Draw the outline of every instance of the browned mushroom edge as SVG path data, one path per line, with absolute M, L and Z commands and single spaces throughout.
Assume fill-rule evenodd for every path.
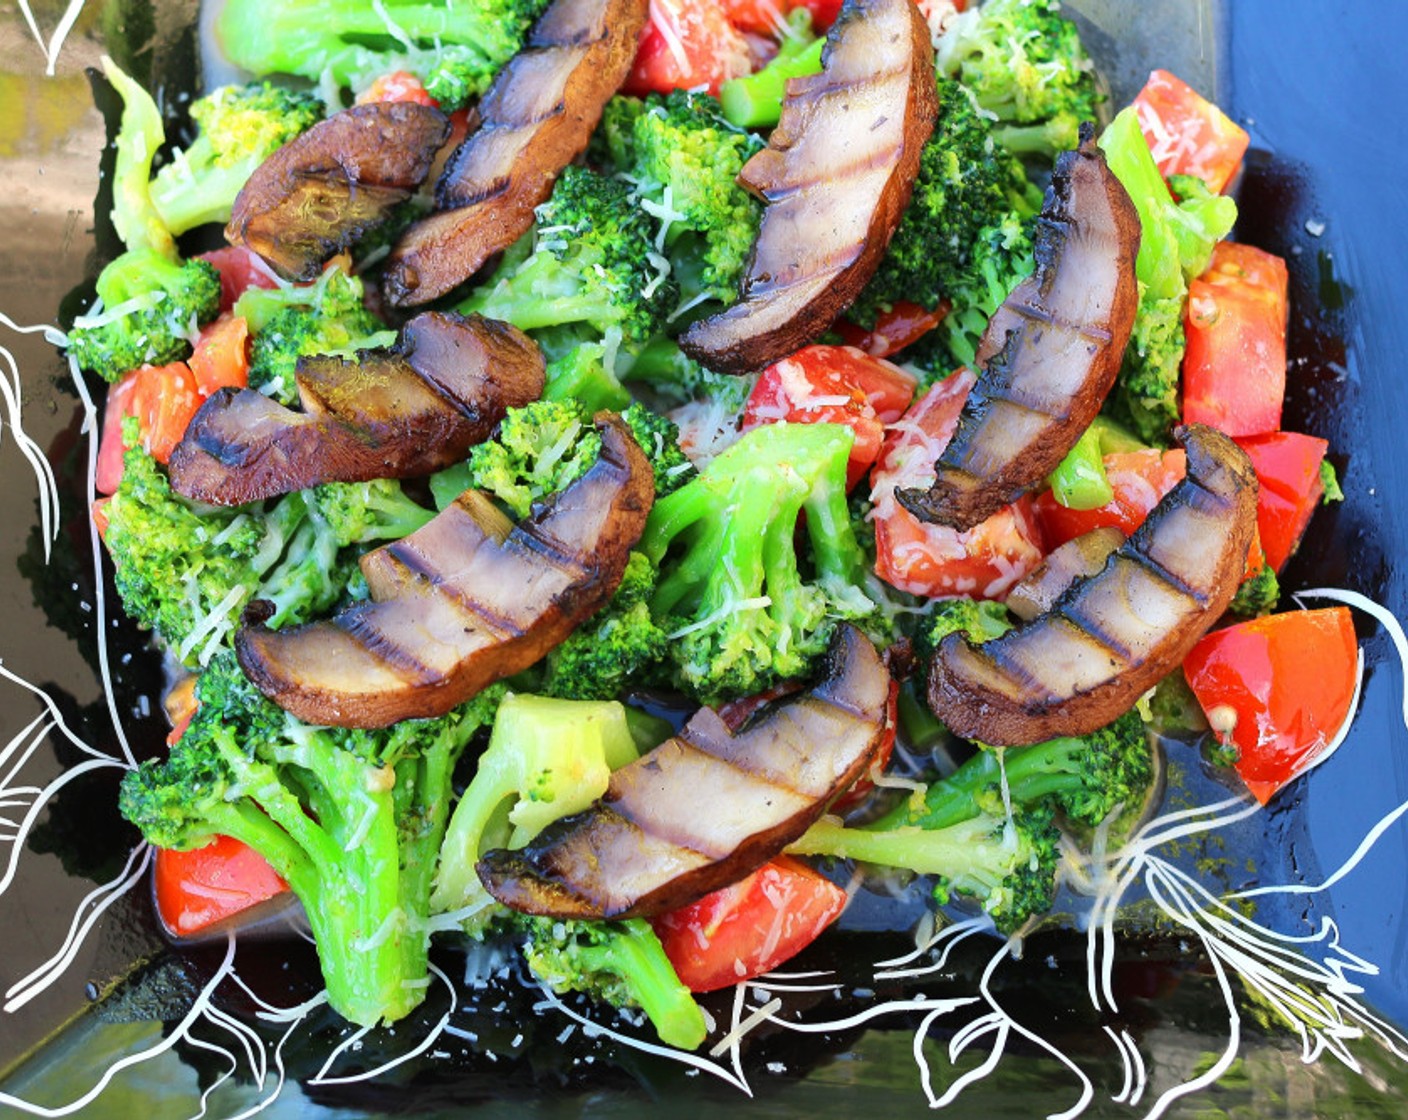
M 779 123 L 765 148 L 746 163 L 738 180 L 766 203 L 755 245 L 742 282 L 740 300 L 719 314 L 696 322 L 680 336 L 680 347 L 702 363 L 722 372 L 743 373 L 760 369 L 812 342 L 854 301 L 877 268 L 910 198 L 923 147 L 931 134 L 937 113 L 934 61 L 928 26 L 911 0 L 847 0 L 827 39 L 819 75 L 789 81 Z
M 328 482 L 420 477 L 462 460 L 469 448 L 487 438 L 508 409 L 538 399 L 544 384 L 544 362 L 536 344 L 514 327 L 494 320 L 433 312 L 409 320 L 392 349 L 361 351 L 351 360 L 323 354 L 301 358 L 296 375 L 305 412 L 292 411 L 252 389 L 216 391 L 200 408 L 169 460 L 172 488 L 186 497 L 212 504 L 238 505 Z
M 1179 665 L 1193 645 L 1225 610 L 1238 586 L 1256 524 L 1257 479 L 1249 459 L 1228 436 L 1199 424 L 1178 433 L 1187 450 L 1187 473 L 1128 540 L 1114 551 L 1098 575 L 1075 581 L 1050 609 L 1019 628 L 975 648 L 956 633 L 942 640 L 931 663 L 928 697 L 935 714 L 956 734 L 990 744 L 1015 745 L 1095 731 L 1128 710 L 1142 694 Z
M 955 433 L 937 463 L 935 480 L 928 490 L 898 490 L 898 500 L 918 518 L 966 531 L 1039 484 L 1057 467 L 1095 417 L 1114 383 L 1139 304 L 1134 267 L 1142 233 L 1136 209 L 1095 143 L 1092 126 L 1085 125 L 1079 149 L 1059 156 L 1035 234 L 1036 271 L 1012 291 L 987 326 L 977 354 L 983 370 L 961 413 Z
M 486 888 L 501 903 L 526 913 L 577 918 L 642 917 L 680 907 L 753 871 L 802 834 L 875 760 L 884 734 L 890 677 L 871 642 L 849 625 L 840 627 L 829 652 L 827 675 L 813 690 L 780 701 L 736 734 L 713 709 L 701 708 L 676 737 L 612 774 L 606 795 L 591 808 L 551 824 L 526 849 L 489 851 L 475 865 Z
M 608 601 L 620 581 L 630 549 L 639 538 L 654 496 L 651 466 L 619 417 L 604 412 L 595 419 L 604 444 L 597 462 L 565 489 L 538 504 L 530 515 L 514 526 L 484 494 L 469 489 L 427 525 L 399 541 L 366 554 L 360 561 L 372 600 L 347 608 L 331 619 L 276 631 L 265 627 L 271 605 L 258 599 L 249 606 L 236 637 L 236 653 L 247 676 L 265 695 L 305 723 L 378 728 L 404 719 L 438 717 L 490 685 L 535 663 Z
M 408 102 L 374 102 L 339 111 L 276 151 L 255 170 L 236 198 L 225 235 L 230 244 L 248 247 L 288 280 L 313 280 L 324 262 L 388 218 L 392 208 L 409 198 L 427 177 L 437 152 L 451 133 L 448 118 L 436 108 Z
M 452 155 L 436 187 L 437 211 L 411 226 L 392 250 L 383 275 L 383 291 L 392 306 L 425 304 L 457 287 L 531 228 L 535 208 L 548 197 L 561 170 L 585 150 L 605 106 L 628 75 L 648 12 L 648 0 L 555 0 L 533 27 L 525 47 L 498 74 L 479 105 L 480 124 Z

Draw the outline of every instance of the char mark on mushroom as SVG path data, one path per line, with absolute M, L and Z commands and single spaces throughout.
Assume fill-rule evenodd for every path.
M 487 438 L 508 409 L 538 399 L 544 384 L 544 361 L 535 344 L 513 326 L 481 317 L 426 312 L 407 322 L 394 349 L 363 351 L 350 360 L 322 354 L 300 359 L 296 376 L 304 412 L 288 409 L 252 389 L 218 391 L 202 405 L 171 457 L 169 467 L 172 487 L 183 496 L 216 505 L 238 505 L 332 481 L 348 482 L 423 476 L 462 460 L 469 448 Z
M 408 102 L 377 102 L 352 107 L 329 117 L 281 148 L 260 165 L 237 196 L 225 235 L 230 244 L 246 246 L 287 279 L 308 281 L 316 277 L 323 263 L 387 219 L 395 206 L 411 197 L 429 174 L 435 155 L 449 136 L 449 120 L 435 108 Z
M 628 74 L 648 12 L 647 0 L 555 0 L 535 25 L 524 49 L 498 73 L 479 105 L 480 125 L 452 155 L 436 187 L 437 211 L 411 226 L 395 247 L 387 263 L 383 284 L 388 301 L 395 306 L 420 305 L 457 287 L 531 228 L 535 208 L 547 198 L 560 171 L 585 150 L 605 106 Z
M 701 708 L 676 737 L 612 774 L 606 796 L 589 809 L 549 825 L 526 849 L 487 852 L 476 865 L 487 890 L 504 905 L 528 913 L 571 918 L 619 918 L 650 915 L 683 906 L 752 872 L 802 834 L 833 799 L 862 775 L 875 759 L 883 737 L 890 678 L 873 646 L 858 630 L 844 624 L 832 642 L 827 677 L 813 689 L 779 702 L 744 729 L 732 733 L 715 710 Z
M 1137 532 L 1112 552 L 1098 575 L 1075 580 L 1053 605 L 1022 627 L 975 647 L 955 633 L 941 641 L 930 667 L 928 700 L 936 715 L 957 734 L 991 744 L 1014 745 L 1091 732 L 1111 722 L 1182 661 L 1190 649 L 1226 609 L 1237 589 L 1256 525 L 1257 480 L 1248 457 L 1228 436 L 1201 425 L 1191 425 L 1179 433 L 1187 451 L 1188 474 L 1161 501 Z
M 693 324 L 680 338 L 684 351 L 714 369 L 735 374 L 758 370 L 812 342 L 854 301 L 877 267 L 908 203 L 923 147 L 933 129 L 938 106 L 928 26 L 912 0 L 848 0 L 829 34 L 820 74 L 789 81 L 780 120 L 768 144 L 744 166 L 738 181 L 766 203 L 756 243 L 745 273 L 739 302 L 722 312 Z
M 377 728 L 400 720 L 441 716 L 492 683 L 531 666 L 607 602 L 619 583 L 631 548 L 640 537 L 654 494 L 652 467 L 620 418 L 604 413 L 595 420 L 603 439 L 599 460 L 572 484 L 535 507 L 531 515 L 514 526 L 483 493 L 470 489 L 424 527 L 397 542 L 366 554 L 360 562 L 372 599 L 344 610 L 330 620 L 276 631 L 264 627 L 268 604 L 251 603 L 236 639 L 237 656 L 249 679 L 271 699 L 306 723 Z
M 931 488 L 899 490 L 897 498 L 918 518 L 966 531 L 1040 483 L 1056 468 L 1095 417 L 1114 382 L 1133 324 L 1139 298 L 1134 268 L 1140 242 L 1140 219 L 1126 192 L 1110 170 L 1087 125 L 1079 149 L 1060 155 L 1035 235 L 1036 271 L 1013 290 L 990 321 L 977 352 L 983 371 L 962 412 L 955 434 L 940 458 Z

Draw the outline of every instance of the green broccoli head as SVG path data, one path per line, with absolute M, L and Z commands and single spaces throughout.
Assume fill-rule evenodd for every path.
M 1244 618 L 1262 616 L 1272 613 L 1278 605 L 1280 593 L 1279 581 L 1275 570 L 1266 562 L 1252 574 L 1244 578 L 1228 608 L 1230 612 Z
M 637 403 L 627 408 L 621 415 L 636 441 L 646 453 L 652 464 L 656 496 L 661 497 L 673 492 L 686 483 L 697 473 L 692 464 L 679 445 L 679 427 L 671 420 Z
M 641 203 L 655 215 L 676 276 L 680 277 L 685 302 L 702 297 L 733 301 L 761 219 L 761 204 L 736 183 L 743 164 L 764 145 L 757 136 L 733 126 L 723 118 L 717 100 L 705 94 L 676 90 L 665 96 L 652 94 L 632 120 L 631 162 L 621 172 L 634 180 Z
M 406 495 L 399 481 L 384 479 L 361 482 L 331 482 L 314 487 L 312 503 L 317 515 L 325 521 L 338 547 L 399 539 L 420 528 L 433 518 L 434 512 L 418 504 Z
M 1014 626 L 1013 618 L 1005 606 L 997 601 L 955 597 L 936 601 L 930 614 L 917 630 L 914 645 L 917 653 L 926 660 L 933 655 L 940 641 L 951 633 L 962 633 L 969 642 L 980 643 L 999 637 Z
M 548 0 L 463 0 L 452 7 L 422 0 L 389 0 L 375 5 L 347 0 L 290 0 L 274 5 L 261 0 L 230 0 L 222 9 L 216 25 L 217 37 L 229 60 L 255 74 L 285 73 L 361 90 L 381 75 L 404 69 L 420 77 L 447 112 L 484 93 L 495 73 L 518 52 Z
M 220 87 L 192 103 L 189 114 L 200 130 L 193 142 L 155 175 L 150 186 L 152 203 L 168 228 L 178 234 L 203 224 L 228 221 L 237 194 L 256 168 L 272 153 L 323 119 L 323 101 L 313 93 L 280 88 L 266 83 Z
M 1040 201 L 1017 159 L 993 144 L 989 128 L 961 86 L 941 78 L 938 83 L 940 114 L 935 130 L 923 149 L 911 199 L 878 270 L 847 315 L 860 325 L 871 326 L 880 310 L 906 300 L 932 309 L 947 297 L 958 312 L 979 301 L 986 306 L 996 288 L 1002 293 L 983 316 L 983 323 L 1019 277 L 1029 271 L 1030 241 L 1024 223 L 1039 209 Z
M 238 300 L 233 311 L 247 319 L 251 331 L 249 385 L 290 407 L 298 401 L 296 374 L 298 358 L 314 354 L 343 354 L 390 345 L 396 337 L 365 307 L 363 281 L 337 267 L 327 268 L 313 284 L 284 286 L 273 289 L 249 288 Z
M 599 336 L 612 340 L 611 353 L 622 340 L 643 343 L 658 332 L 677 300 L 668 260 L 655 249 L 653 218 L 633 201 L 627 184 L 573 164 L 562 171 L 548 200 L 538 208 L 531 253 L 521 264 L 506 258 L 494 280 L 472 293 L 458 309 L 506 320 L 527 331 L 578 324 L 590 326 Z
M 1012 152 L 1048 156 L 1077 147 L 1080 123 L 1095 120 L 1101 97 L 1095 82 L 1094 69 L 1074 24 L 1058 14 L 1057 0 L 990 0 L 957 18 L 939 40 L 937 54 L 938 72 L 963 84 L 983 112 L 996 118 L 992 136 Z
M 845 482 L 852 435 L 847 427 L 827 424 L 774 424 L 752 429 L 689 482 L 655 502 L 639 546 L 662 573 L 651 602 L 652 614 L 669 633 L 678 684 L 709 703 L 762 690 L 779 679 L 805 675 L 824 651 L 838 618 L 867 622 L 879 614 L 876 603 L 859 589 L 867 584 L 865 558 L 849 519 Z M 799 557 L 795 534 L 804 511 L 809 557 Z
M 557 401 L 567 400 L 578 402 L 589 414 L 601 410 L 621 410 L 630 403 L 630 394 L 621 384 L 614 372 L 606 367 L 606 346 L 598 341 L 584 341 L 574 345 L 563 354 L 547 362 L 543 399 Z
M 182 262 L 152 248 L 127 251 L 106 266 L 97 280 L 97 294 L 102 303 L 102 311 L 76 320 L 67 338 L 67 351 L 80 366 L 112 382 L 144 364 L 163 364 L 188 357 L 199 327 L 215 318 L 219 310 L 221 285 L 218 271 L 204 259 Z
M 600 455 L 602 440 L 585 409 L 574 401 L 536 401 L 520 408 L 509 409 L 493 438 L 471 449 L 463 484 L 490 492 L 518 518 L 527 517 L 535 501 L 563 489 L 588 471 Z

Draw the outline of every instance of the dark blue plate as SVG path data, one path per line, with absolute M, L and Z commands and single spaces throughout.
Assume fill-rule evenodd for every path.
M 159 1055 L 124 1070 L 81 1113 L 86 1117 L 193 1116 L 207 1087 L 213 1115 L 236 1114 L 287 1081 L 271 1115 L 637 1115 L 729 1111 L 751 1116 L 918 1115 L 928 1102 L 915 1053 L 918 1036 L 936 1099 L 1001 1051 L 989 1076 L 968 1086 L 949 1110 L 963 1116 L 1028 1117 L 1072 1110 L 1090 1087 L 1089 1116 L 1144 1115 L 1176 1085 L 1221 1072 L 1217 1084 L 1169 1104 L 1173 1116 L 1399 1117 L 1408 1112 L 1408 937 L 1408 820 L 1381 825 L 1408 797 L 1403 671 L 1384 628 L 1361 614 L 1366 666 L 1361 712 L 1342 751 L 1255 816 L 1161 850 L 1143 882 L 1178 887 L 1177 868 L 1216 895 L 1278 884 L 1331 885 L 1324 890 L 1256 896 L 1227 911 L 1223 937 L 1171 922 L 1135 888 L 1098 1011 L 1087 986 L 1087 937 L 1075 930 L 1033 936 L 1021 960 L 999 959 L 996 940 L 968 936 L 928 975 L 903 977 L 873 963 L 912 950 L 913 905 L 872 896 L 789 970 L 821 973 L 748 990 L 741 1014 L 776 997 L 784 1023 L 832 1025 L 806 1034 L 769 1022 L 697 1070 L 591 1033 L 509 979 L 451 998 L 441 985 L 413 1021 L 357 1040 L 323 1009 L 294 1030 L 259 1014 L 261 1002 L 287 1007 L 317 992 L 315 960 L 301 944 L 243 945 L 234 963 L 245 988 L 226 975 L 224 946 L 176 955 L 157 936 L 145 888 L 91 895 L 98 885 L 141 873 L 128 859 L 134 837 L 113 811 L 119 767 L 95 759 L 123 755 L 98 675 L 99 600 L 85 518 L 83 408 L 50 344 L 0 324 L 0 675 L 0 895 L 1 979 L 11 1011 L 0 1015 L 0 1091 L 55 1107 L 82 1098 L 114 1061 L 152 1049 Z M 1226 105 L 1254 136 L 1240 197 L 1239 237 L 1287 257 L 1292 274 L 1288 427 L 1328 437 L 1347 492 L 1344 505 L 1321 511 L 1282 581 L 1287 588 L 1348 587 L 1407 617 L 1404 449 L 1408 444 L 1408 331 L 1391 274 L 1408 254 L 1408 168 L 1399 116 L 1408 98 L 1407 9 L 1398 5 L 1071 1 L 1121 104 L 1155 65 L 1175 70 Z M 52 322 L 73 311 L 112 245 L 98 174 L 106 132 L 84 72 L 105 49 L 174 98 L 193 87 L 200 53 L 195 4 L 34 2 L 0 12 L 0 312 L 19 325 Z M 159 667 L 108 601 L 109 669 L 125 738 L 139 755 L 164 738 Z M 1259 923 L 1262 949 L 1293 946 L 1323 970 L 1302 980 L 1300 1031 L 1236 973 L 1271 980 L 1226 947 Z M 1172 749 L 1170 808 L 1229 797 L 1188 749 Z M 445 1019 L 432 1046 L 373 1081 L 341 1080 L 404 1056 Z M 57 538 L 46 563 L 37 493 L 55 494 Z M 39 814 L 26 791 L 87 765 Z M 49 77 L 44 43 L 76 13 Z M 738 1013 L 731 992 L 708 1003 L 722 1024 Z M 219 979 L 214 1016 L 197 1017 L 200 993 Z M 46 987 L 25 978 L 52 960 L 56 979 Z M 463 974 L 465 960 L 450 952 L 438 960 L 449 976 Z M 64 954 L 73 914 L 93 915 Z M 1279 976 L 1297 979 L 1297 957 L 1282 956 Z M 886 999 L 904 1001 L 871 1021 L 863 1016 Z

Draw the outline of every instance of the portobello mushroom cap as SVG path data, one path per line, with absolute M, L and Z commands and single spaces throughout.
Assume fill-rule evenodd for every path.
M 1128 540 L 1112 552 L 1098 575 L 1075 580 L 1048 611 L 1000 637 L 973 647 L 958 633 L 941 640 L 930 667 L 928 698 L 935 715 L 958 735 L 991 744 L 1016 745 L 1093 732 L 1127 711 L 1141 695 L 1180 664 L 1190 649 L 1226 609 L 1237 589 L 1256 526 L 1257 480 L 1249 458 L 1229 437 L 1211 428 L 1192 424 L 1178 433 L 1187 451 L 1187 473 Z
M 429 174 L 436 154 L 450 135 L 450 121 L 436 108 L 408 102 L 377 102 L 355 106 L 332 115 L 276 151 L 255 170 L 236 198 L 225 235 L 229 243 L 251 249 L 288 280 L 311 280 L 317 276 L 324 262 L 388 218 L 393 207 L 412 196 Z
M 487 438 L 509 408 L 522 406 L 540 397 L 545 377 L 543 358 L 535 343 L 511 325 L 482 317 L 428 312 L 408 321 L 392 349 L 361 351 L 353 360 L 318 354 L 299 360 L 296 376 L 304 411 L 292 411 L 252 389 L 216 391 L 199 409 L 169 460 L 172 489 L 189 498 L 216 505 L 238 505 L 328 482 L 419 477 L 461 461 L 471 447 Z
M 620 418 L 603 412 L 595 419 L 603 444 L 599 460 L 569 486 L 535 506 L 530 515 L 514 526 L 483 493 L 470 489 L 422 528 L 399 541 L 366 554 L 360 562 L 372 599 L 345 609 L 331 619 L 276 631 L 265 628 L 271 605 L 258 599 L 247 608 L 236 641 L 236 654 L 247 676 L 268 698 L 307 723 L 353 727 L 382 727 L 403 719 L 439 717 L 492 683 L 534 664 L 609 600 L 619 583 L 631 548 L 640 536 L 654 496 L 652 467 Z
M 1003 602 L 1009 611 L 1023 621 L 1029 621 L 1049 610 L 1076 579 L 1094 576 L 1102 570 L 1111 553 L 1127 540 L 1125 534 L 1116 526 L 1102 526 L 1085 533 L 1057 547 L 1035 568 L 1011 588 Z
M 1078 150 L 1059 156 L 1035 233 L 1036 271 L 1013 290 L 990 321 L 977 351 L 981 374 L 960 415 L 956 433 L 940 457 L 931 488 L 898 490 L 898 500 L 919 519 L 967 530 L 1041 483 L 1059 464 L 1097 414 L 1116 377 L 1131 331 L 1139 298 L 1134 268 L 1142 233 L 1137 211 L 1085 125 Z
M 826 679 L 811 690 L 780 701 L 736 734 L 712 708 L 700 708 L 676 737 L 612 774 L 606 795 L 591 808 L 550 824 L 526 849 L 489 851 L 475 865 L 486 888 L 499 902 L 525 913 L 571 918 L 622 918 L 655 914 L 685 905 L 750 873 L 802 834 L 836 796 L 863 774 L 877 756 L 884 733 L 890 677 L 870 641 L 850 625 L 842 625 L 832 642 Z
M 847 0 L 828 36 L 820 74 L 789 80 L 780 120 L 766 147 L 748 160 L 738 181 L 766 203 L 759 231 L 741 286 L 741 300 L 719 314 L 695 322 L 680 337 L 681 348 L 714 370 L 738 374 L 760 369 L 814 341 L 853 302 L 878 266 L 909 200 L 923 146 L 931 134 L 938 110 L 929 28 L 912 0 Z
M 548 197 L 561 170 L 584 151 L 606 104 L 628 75 L 648 13 L 648 0 L 555 0 L 534 25 L 525 47 L 497 75 L 479 105 L 480 124 L 452 155 L 436 187 L 437 211 L 412 225 L 393 249 L 384 271 L 383 292 L 393 306 L 413 306 L 433 300 L 461 284 L 533 226 L 534 209 Z

